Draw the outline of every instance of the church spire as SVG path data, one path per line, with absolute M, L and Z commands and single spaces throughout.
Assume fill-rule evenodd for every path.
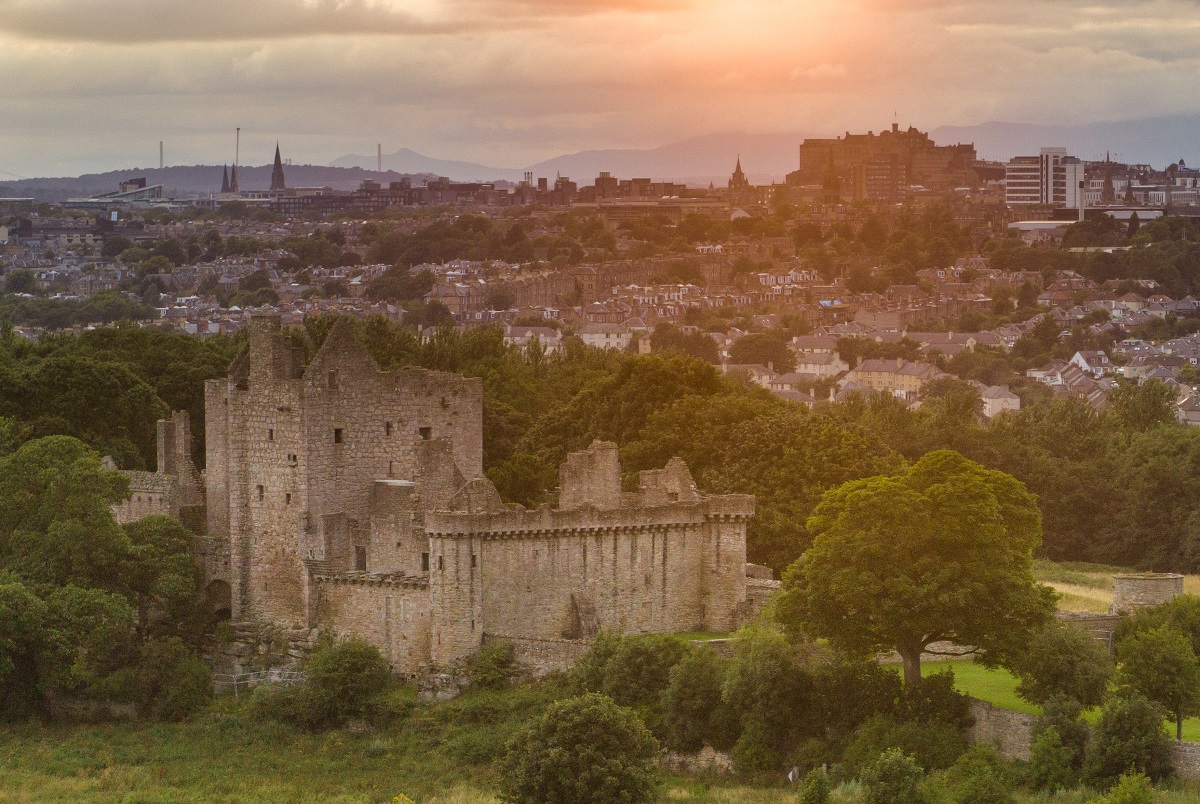
M 221 188 L 221 194 L 228 194 L 230 191 L 230 184 L 228 166 L 227 164 L 223 166 L 223 176 Z
M 239 186 L 237 168 L 237 164 L 235 163 L 232 168 L 230 179 L 230 183 L 229 192 L 235 194 L 239 194 Z
M 270 188 L 273 191 L 283 191 L 286 187 L 283 166 L 281 159 L 279 144 L 277 142 Z
M 1101 205 L 1108 205 L 1114 204 L 1116 200 L 1115 195 L 1115 190 L 1113 181 L 1112 168 L 1111 153 L 1106 153 L 1105 170 L 1101 194 Z

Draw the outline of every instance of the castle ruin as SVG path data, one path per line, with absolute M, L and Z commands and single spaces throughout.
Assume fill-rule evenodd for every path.
M 486 637 L 509 639 L 519 646 L 586 642 L 603 627 L 630 634 L 733 630 L 757 597 L 747 592 L 746 526 L 755 506 L 752 496 L 702 496 L 684 463 L 676 457 L 660 470 L 640 472 L 637 492 L 623 492 L 616 444 L 600 442 L 569 456 L 561 469 L 557 508 L 506 505 L 483 472 L 483 392 L 481 380 L 411 367 L 382 371 L 344 322 L 335 326 L 309 364 L 285 337 L 276 314 L 251 319 L 249 348 L 234 361 L 227 378 L 205 383 L 206 470 L 198 473 L 191 458 L 186 413 L 160 423 L 158 473 L 131 473 L 131 499 L 150 498 L 152 503 L 126 503 L 116 511 L 124 522 L 155 512 L 180 516 L 202 534 L 209 602 L 234 620 L 316 628 L 337 636 L 358 636 L 379 647 L 396 672 L 411 673 L 453 664 L 477 651 Z

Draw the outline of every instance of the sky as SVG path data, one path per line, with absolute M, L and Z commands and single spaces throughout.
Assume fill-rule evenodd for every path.
M 1200 0 L 556 0 L 0 0 L 0 178 L 68 175 L 131 167 L 157 167 L 159 140 L 165 141 L 167 165 L 233 162 L 235 127 L 242 127 L 241 163 L 267 164 L 278 139 L 294 162 L 324 164 L 342 155 L 408 147 L 427 155 L 518 168 L 549 157 L 594 148 L 654 147 L 696 135 L 727 131 L 786 132 L 826 135 L 911 124 L 923 129 L 996 120 L 1066 125 L 1193 113 L 1200 104 Z

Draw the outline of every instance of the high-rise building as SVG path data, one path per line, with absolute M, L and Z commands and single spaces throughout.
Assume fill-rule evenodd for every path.
M 1039 156 L 1017 156 L 1006 164 L 1006 200 L 1009 205 L 1046 205 L 1078 209 L 1082 200 L 1081 185 L 1085 178 L 1083 161 L 1067 154 L 1066 148 L 1042 148 Z

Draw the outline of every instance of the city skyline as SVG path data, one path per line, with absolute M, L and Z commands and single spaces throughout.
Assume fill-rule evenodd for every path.
M 138 0 L 107 5 L 92 0 L 0 0 L 0 66 L 11 79 L 0 91 L 0 177 L 65 175 L 156 163 L 159 139 L 167 142 L 167 164 L 232 162 L 232 128 L 244 127 L 243 153 L 268 153 L 279 139 L 291 155 L 319 165 L 349 153 L 406 147 L 437 157 L 513 168 L 589 148 L 646 148 L 718 131 L 801 132 L 814 136 L 880 128 L 893 120 L 927 129 L 997 120 L 1058 125 L 1188 114 L 1196 107 L 1198 91 L 1190 80 L 1198 61 L 1189 37 L 1200 22 L 1200 7 L 1184 0 L 992 4 L 935 0 L 864 0 L 860 2 L 738 3 L 716 0 L 391 0 L 264 0 L 189 4 Z

